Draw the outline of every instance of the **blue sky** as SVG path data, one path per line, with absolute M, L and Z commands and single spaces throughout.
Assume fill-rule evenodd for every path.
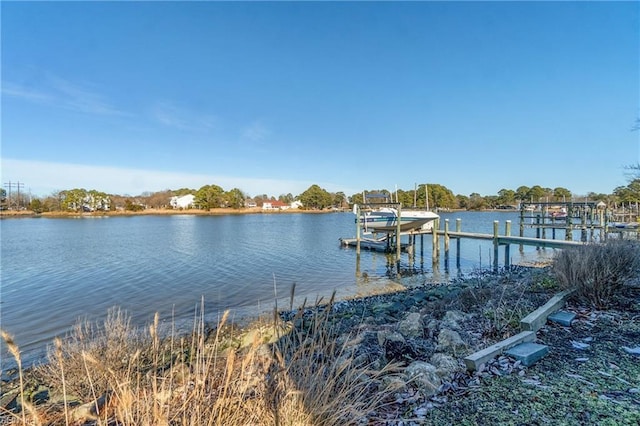
M 237 187 L 251 195 L 301 194 L 311 184 L 350 195 L 365 189 L 412 189 L 416 183 L 440 183 L 458 194 L 491 194 L 521 186 L 566 187 L 574 193 L 605 192 L 628 183 L 623 166 L 640 162 L 640 132 L 630 131 L 640 114 L 640 3 L 636 2 L 192 2 L 1 2 L 2 30 L 2 183 L 19 181 L 38 196 L 77 187 L 133 196 L 148 191 L 217 184 L 227 190 Z

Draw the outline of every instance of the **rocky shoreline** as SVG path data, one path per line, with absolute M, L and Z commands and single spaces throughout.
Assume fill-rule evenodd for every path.
M 372 370 L 381 370 L 390 363 L 397 366 L 397 372 L 383 377 L 381 386 L 392 391 L 387 393 L 382 408 L 368 413 L 362 424 L 396 425 L 447 424 L 456 416 L 461 423 L 476 424 L 484 406 L 496 408 L 493 398 L 508 389 L 508 394 L 499 395 L 507 401 L 523 389 L 527 393 L 547 395 L 551 386 L 543 382 L 547 372 L 565 365 L 560 354 L 574 349 L 566 346 L 566 331 L 560 327 L 546 326 L 538 333 L 538 338 L 553 343 L 552 356 L 531 368 L 504 356 L 498 357 L 474 372 L 467 372 L 463 357 L 519 332 L 519 320 L 543 304 L 559 289 L 548 267 L 530 267 L 516 266 L 497 274 L 485 272 L 441 285 L 428 285 L 389 294 L 383 294 L 280 313 L 281 326 L 303 328 L 316 317 L 318 309 L 326 311 L 331 325 L 330 336 L 354 362 Z M 602 335 L 608 335 L 607 326 L 616 333 L 608 339 L 619 338 L 621 342 L 606 347 L 615 355 L 606 354 L 597 357 L 622 356 L 627 360 L 619 378 L 626 388 L 608 399 L 597 399 L 607 407 L 597 406 L 599 419 L 622 419 L 622 425 L 639 420 L 640 399 L 637 394 L 640 383 L 640 359 L 634 353 L 621 353 L 621 347 L 640 346 L 640 296 L 633 292 L 623 312 L 602 313 L 574 306 L 569 307 L 579 313 L 579 326 L 592 330 L 603 327 Z M 557 419 L 539 408 L 534 414 L 521 408 L 522 413 L 485 412 L 483 417 L 498 422 L 520 423 L 536 419 Z M 0 395 L 0 408 L 10 411 L 18 404 L 18 383 L 14 380 L 2 384 Z M 599 364 L 590 363 L 587 356 L 577 356 L 580 372 L 562 376 L 575 384 L 577 376 L 592 384 L 585 376 L 585 368 L 593 364 L 597 375 L 616 374 Z M 31 382 L 30 386 L 32 398 L 50 402 L 47 384 Z M 267 328 L 259 331 L 264 341 L 270 341 L 278 332 Z M 585 413 L 574 418 L 565 413 L 567 424 L 583 424 Z M 592 332 L 590 341 L 603 339 Z M 246 337 L 257 330 L 244 330 Z
M 520 362 L 506 356 L 499 356 L 472 372 L 467 371 L 462 358 L 519 332 L 520 320 L 545 302 L 559 290 L 548 267 L 516 267 L 498 274 L 488 272 L 445 285 L 423 287 L 350 301 L 335 302 L 332 307 L 337 340 L 352 339 L 352 350 L 357 361 L 380 369 L 385 363 L 396 362 L 401 366 L 399 374 L 385 379 L 395 390 L 384 409 L 371 414 L 367 421 L 374 424 L 395 425 L 448 424 L 457 416 L 459 422 L 477 424 L 486 423 L 491 416 L 477 412 L 485 403 L 483 398 L 488 384 L 510 377 L 511 392 L 517 392 L 518 386 L 538 388 L 547 392 L 552 386 L 542 384 L 540 371 L 566 367 L 565 356 L 572 357 L 579 344 L 567 345 L 568 328 L 550 324 L 539 330 L 538 340 L 552 344 L 552 357 L 528 368 Z M 602 312 L 569 304 L 567 308 L 577 313 L 575 340 L 600 341 L 607 335 L 607 340 L 618 339 L 619 343 L 606 346 L 591 360 L 582 353 L 574 357 L 582 373 L 605 362 L 602 358 L 613 361 L 621 356 L 626 360 L 625 371 L 609 373 L 598 370 L 601 377 L 626 376 L 617 378 L 624 389 L 614 392 L 617 398 L 609 398 L 605 390 L 598 401 L 607 402 L 598 415 L 616 424 L 636 424 L 640 419 L 640 358 L 632 346 L 640 348 L 640 291 L 632 291 L 624 311 Z M 489 424 L 516 423 L 517 415 L 502 412 L 498 406 Z M 585 381 L 595 387 L 578 373 L 567 373 L 566 377 L 560 377 L 561 386 L 574 387 Z M 577 413 L 575 419 L 567 412 L 562 423 L 585 424 L 583 416 L 592 414 Z M 552 421 L 553 417 L 542 411 L 529 415 Z M 290 320 L 296 312 L 282 314 L 283 320 Z M 457 404 L 465 400 L 470 404 L 463 409 Z M 498 386 L 497 395 L 505 391 Z M 531 420 L 525 416 L 521 422 Z M 500 395 L 507 400 L 510 395 Z

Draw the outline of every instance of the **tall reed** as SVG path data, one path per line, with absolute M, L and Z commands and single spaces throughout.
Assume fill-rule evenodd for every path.
M 0 329 L 0 334 L 5 342 L 10 353 L 16 361 L 18 371 L 19 389 L 19 416 L 15 413 L 2 408 L 2 411 L 9 415 L 9 422 L 21 422 L 24 426 L 29 424 L 38 425 L 42 424 L 41 417 L 32 403 L 25 396 L 25 384 L 22 360 L 19 348 L 15 342 L 13 336 L 4 330 Z
M 158 314 L 147 328 L 137 329 L 131 326 L 129 315 L 118 309 L 111 309 L 102 325 L 80 322 L 65 339 L 57 339 L 49 355 L 49 362 L 32 370 L 38 381 L 49 388 L 51 399 L 31 414 L 24 411 L 4 416 L 16 424 L 40 424 L 40 414 L 46 413 L 47 425 L 92 423 L 98 425 L 264 425 L 345 425 L 361 423 L 382 404 L 388 394 L 381 377 L 394 372 L 394 364 L 374 369 L 368 359 L 358 349 L 356 332 L 348 338 L 340 338 L 334 323 L 331 297 L 326 305 L 319 299 L 314 307 L 301 306 L 291 322 L 283 322 L 275 312 L 272 318 L 259 318 L 245 330 L 229 324 L 229 312 L 225 312 L 211 333 L 205 323 L 203 303 L 194 317 L 194 327 L 188 335 L 178 335 L 172 323 L 170 331 L 164 331 Z M 24 388 L 19 353 L 11 337 L 3 332 L 3 337 L 19 363 L 20 387 Z M 21 407 L 29 407 L 29 401 L 21 394 Z

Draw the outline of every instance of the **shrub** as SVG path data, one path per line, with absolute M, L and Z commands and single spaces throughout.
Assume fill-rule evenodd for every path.
M 559 253 L 554 260 L 553 271 L 562 289 L 576 289 L 575 297 L 597 308 L 606 308 L 612 305 L 615 296 L 621 292 L 626 282 L 640 275 L 640 244 L 634 241 L 624 240 L 610 240 L 603 244 L 592 244 L 564 250 Z

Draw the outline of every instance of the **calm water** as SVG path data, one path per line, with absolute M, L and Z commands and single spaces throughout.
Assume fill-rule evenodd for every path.
M 4 219 L 0 221 L 1 240 L 1 327 L 14 335 L 28 363 L 41 356 L 54 337 L 68 332 L 79 319 L 97 320 L 105 317 L 109 308 L 116 306 L 127 310 L 136 325 L 148 324 L 156 311 L 166 320 L 188 323 L 203 299 L 208 319 L 214 320 L 222 310 L 230 308 L 237 319 L 270 310 L 277 294 L 279 306 L 287 306 L 291 285 L 295 283 L 297 297 L 312 300 L 328 296 L 335 290 L 340 298 L 438 281 L 482 267 L 491 267 L 492 243 L 470 240 L 462 242 L 462 270 L 447 273 L 441 265 L 432 272 L 430 236 L 425 236 L 424 259 L 417 256 L 410 266 L 405 254 L 402 263 L 425 273 L 400 278 L 394 273 L 389 258 L 383 254 L 364 251 L 357 266 L 355 250 L 340 247 L 338 238 L 355 236 L 354 216 L 349 213 L 330 214 L 266 214 L 227 216 L 159 216 Z M 501 234 L 507 219 L 512 220 L 513 234 L 517 234 L 518 216 L 514 213 L 443 213 L 442 218 L 449 218 L 453 230 L 456 218 L 461 217 L 464 231 L 492 233 L 493 219 L 501 221 Z M 541 252 L 529 247 L 523 255 L 513 246 L 510 254 L 515 264 L 553 254 L 553 250 Z M 3 368 L 9 364 L 4 345 L 1 351 Z M 455 252 L 452 250 L 452 264 L 455 269 Z

